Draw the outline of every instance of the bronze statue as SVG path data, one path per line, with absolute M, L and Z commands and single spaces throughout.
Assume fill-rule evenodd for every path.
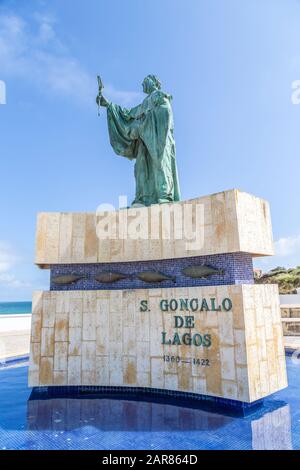
M 141 104 L 131 109 L 126 109 L 107 101 L 102 92 L 103 88 L 102 79 L 98 77 L 99 92 L 96 101 L 99 106 L 106 107 L 110 142 L 116 154 L 131 159 L 135 159 L 135 170 L 136 192 L 132 207 L 147 206 L 158 203 L 166 203 L 180 200 L 180 194 L 176 162 L 176 151 L 175 146 L 173 116 L 171 104 L 172 97 L 161 90 L 161 83 L 155 75 L 147 75 L 142 84 L 143 90 L 147 95 Z

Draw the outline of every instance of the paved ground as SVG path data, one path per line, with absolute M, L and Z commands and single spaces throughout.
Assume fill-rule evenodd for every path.
M 285 336 L 284 339 L 285 348 L 295 350 L 300 349 L 300 336 Z
M 2 333 L 0 331 L 0 360 L 5 358 L 7 359 L 13 357 L 28 355 L 29 354 L 30 340 L 30 330 L 24 331 L 14 331 Z

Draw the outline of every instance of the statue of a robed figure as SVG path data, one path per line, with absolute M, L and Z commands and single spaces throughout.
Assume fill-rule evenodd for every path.
M 174 136 L 174 127 L 171 103 L 173 97 L 161 90 L 161 83 L 155 75 L 147 75 L 142 84 L 143 90 L 147 95 L 141 104 L 131 109 L 126 109 L 116 104 L 110 103 L 102 94 L 103 85 L 101 80 L 98 76 L 99 93 L 96 99 L 97 105 L 107 107 L 107 117 L 110 142 L 116 154 L 130 159 L 135 159 L 135 170 L 136 190 L 135 197 L 132 207 L 147 206 L 158 203 L 166 203 L 180 200 L 180 194 L 176 162 L 176 152 Z

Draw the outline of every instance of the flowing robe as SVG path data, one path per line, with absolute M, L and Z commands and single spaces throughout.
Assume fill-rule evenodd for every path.
M 176 163 L 176 153 L 174 135 L 173 115 L 171 105 L 171 96 L 159 90 L 155 90 L 145 98 L 141 104 L 129 110 L 111 103 L 107 106 L 107 113 L 110 142 L 116 154 L 135 160 L 135 170 L 136 192 L 133 204 L 149 205 L 180 200 L 180 194 Z

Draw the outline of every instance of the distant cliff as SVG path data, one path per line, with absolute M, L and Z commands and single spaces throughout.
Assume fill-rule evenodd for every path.
M 296 293 L 296 288 L 300 288 L 300 265 L 295 268 L 291 268 L 287 269 L 283 267 L 278 267 L 271 270 L 267 273 L 262 274 L 259 278 L 254 272 L 255 283 L 260 284 L 278 284 L 280 294 L 289 294 Z

